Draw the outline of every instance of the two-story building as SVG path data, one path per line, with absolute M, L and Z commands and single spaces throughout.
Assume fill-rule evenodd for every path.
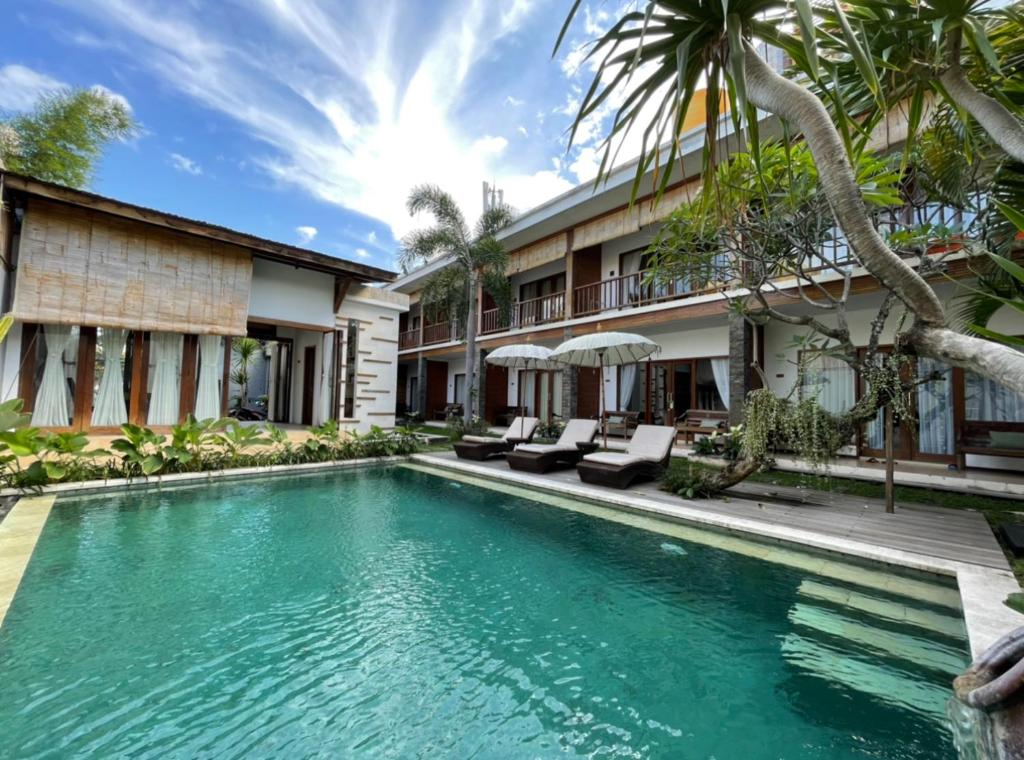
M 607 410 L 630 410 L 650 424 L 674 424 L 683 414 L 699 417 L 701 411 L 727 412 L 734 423 L 741 421 L 745 394 L 763 381 L 749 366 L 755 356 L 773 390 L 785 395 L 797 381 L 797 349 L 791 345 L 798 328 L 776 322 L 757 327 L 731 317 L 720 292 L 691 287 L 685 282 L 650 284 L 646 250 L 669 213 L 698 190 L 702 135 L 699 126 L 684 138 L 685 164 L 694 174 L 684 177 L 676 166 L 669 188 L 655 205 L 650 196 L 628 204 L 636 163 L 621 166 L 597 187 L 589 182 L 522 214 L 500 236 L 510 253 L 509 273 L 514 301 L 508 318 L 482 293 L 479 320 L 481 363 L 476 394 L 468 391 L 459 324 L 429 324 L 418 303 L 418 294 L 427 278 L 448 263 L 442 258 L 401 277 L 388 288 L 410 295 L 411 309 L 401 320 L 397 397 L 400 407 L 421 412 L 427 420 L 437 418 L 448 402 L 474 402 L 480 415 L 493 423 L 504 416 L 522 391 L 527 410 L 542 417 L 597 417 L 600 413 L 600 384 L 604 382 Z M 1024 454 L 1024 397 L 971 373 L 922 360 L 922 369 L 942 371 L 943 379 L 921 387 L 915 395 L 916 421 L 901 424 L 893 441 L 898 458 L 961 466 L 1024 469 L 1022 458 L 986 455 L 985 448 Z M 543 373 L 506 371 L 482 361 L 487 352 L 504 344 L 530 342 L 553 348 L 567 338 L 597 331 L 622 331 L 642 334 L 660 344 L 662 352 L 642 364 L 604 370 L 572 369 Z M 822 253 L 852 269 L 848 317 L 855 341 L 864 345 L 884 294 L 875 279 L 854 263 L 840 241 Z M 820 357 L 809 377 L 822 404 L 836 412 L 849 407 L 864 390 L 862 380 L 845 363 Z M 866 426 L 850 453 L 869 458 L 885 454 L 881 420 Z M 1024 334 L 1023 316 L 1005 308 L 995 315 L 990 327 L 1009 334 Z M 876 141 L 879 150 L 898 145 L 903 138 L 899 122 L 888 124 Z M 946 272 L 955 279 L 970 275 L 962 256 L 949 256 Z M 957 295 L 957 284 L 939 281 L 934 285 L 946 299 Z M 820 276 L 827 287 L 841 289 L 841 276 L 833 272 Z M 891 344 L 898 315 L 890 319 L 881 340 Z M 949 210 L 932 206 L 916 213 L 941 216 Z M 794 314 L 811 307 L 791 305 Z
M 370 285 L 393 281 L 393 272 L 7 172 L 0 172 L 0 312 L 13 314 L 16 322 L 0 348 L 0 387 L 3 399 L 21 397 L 34 425 L 47 429 L 113 432 L 128 421 L 158 429 L 182 422 L 190 413 L 201 419 L 221 416 L 244 405 L 243 417 L 305 426 L 336 418 L 352 429 L 394 426 L 399 317 L 409 308 L 407 296 Z M 259 349 L 241 366 L 232 339 L 247 336 L 258 339 Z

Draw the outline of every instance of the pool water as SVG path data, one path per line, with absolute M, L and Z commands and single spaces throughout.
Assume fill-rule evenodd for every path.
M 522 758 L 568 756 L 746 759 L 775 758 L 956 758 L 945 714 L 951 678 L 966 664 L 967 648 L 954 588 L 946 581 L 892 570 L 839 564 L 822 573 L 636 527 L 398 466 L 57 502 L 0 633 L 0 757 L 449 757 Z

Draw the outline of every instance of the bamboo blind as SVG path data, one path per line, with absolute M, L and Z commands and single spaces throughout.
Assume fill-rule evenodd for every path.
M 23 223 L 13 312 L 17 319 L 32 322 L 113 327 L 141 330 L 227 335 L 245 335 L 252 276 L 252 254 L 237 246 L 120 219 L 89 210 L 32 199 Z
M 566 233 L 561 233 L 550 238 L 512 252 L 509 258 L 508 274 L 513 274 L 537 267 L 550 262 L 562 259 L 566 254 L 568 243 Z
M 624 208 L 574 228 L 573 246 L 574 250 L 585 248 L 637 232 L 643 227 L 654 222 L 664 220 L 680 205 L 693 197 L 699 186 L 699 182 L 690 182 L 665 192 L 657 205 L 652 207 L 651 200 L 638 201 L 632 208 Z

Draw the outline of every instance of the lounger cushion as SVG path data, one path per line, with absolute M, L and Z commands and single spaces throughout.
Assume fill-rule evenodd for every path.
M 532 438 L 540 419 L 532 417 L 523 418 L 517 417 L 513 419 L 503 437 L 506 439 L 512 438 L 519 439 L 527 439 Z
M 583 457 L 583 461 L 598 464 L 620 467 L 637 463 L 659 461 L 649 457 L 633 455 L 627 453 L 605 452 L 590 454 Z
M 627 449 L 628 454 L 637 456 L 654 461 L 660 461 L 669 455 L 675 439 L 676 432 L 674 427 L 647 425 L 640 425 L 636 429 Z
M 490 436 L 464 435 L 461 441 L 476 443 L 502 443 L 503 439 L 498 437 Z
M 567 424 L 559 438 L 557 444 L 566 447 L 574 448 L 578 441 L 584 443 L 592 441 L 598 430 L 599 422 L 595 420 L 575 419 L 571 419 Z
M 560 451 L 572 451 L 576 450 L 575 444 L 571 445 L 565 445 L 557 443 L 555 444 L 521 444 L 517 445 L 515 451 L 520 452 L 534 453 L 541 454 Z

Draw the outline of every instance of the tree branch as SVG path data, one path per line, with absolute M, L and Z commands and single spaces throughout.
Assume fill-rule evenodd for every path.
M 995 99 L 979 91 L 968 79 L 959 64 L 955 64 L 940 75 L 939 80 L 955 103 L 965 109 L 1003 150 L 1016 161 L 1024 163 L 1024 126 L 1014 115 Z

